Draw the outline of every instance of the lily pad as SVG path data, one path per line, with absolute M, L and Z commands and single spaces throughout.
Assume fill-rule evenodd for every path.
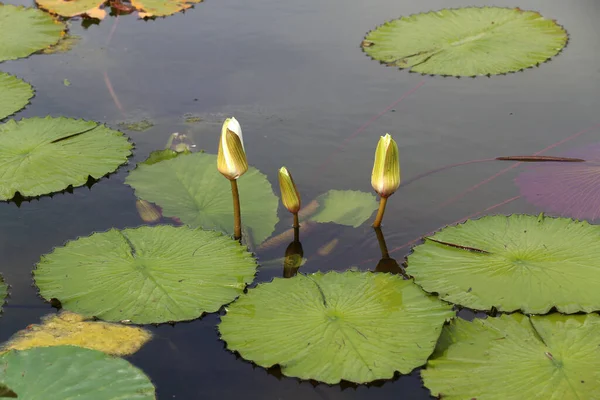
M 410 69 L 414 72 L 453 76 L 465 76 L 492 75 L 513 72 L 538 65 L 559 53 L 569 40 L 566 31 L 554 21 L 543 18 L 537 11 L 526 11 L 516 8 L 482 7 L 467 7 L 456 9 L 446 9 L 402 17 L 385 23 L 367 34 L 362 44 L 364 51 L 373 58 L 387 65 Z
M 437 293 L 444 300 L 473 309 L 489 310 L 493 307 L 501 311 L 512 312 L 520 309 L 527 313 L 544 314 L 554 307 L 563 313 L 588 312 L 600 309 L 600 293 L 597 289 L 600 285 L 600 228 L 587 223 L 569 219 L 527 215 L 496 215 L 468 221 L 463 224 L 447 227 L 438 232 L 423 244 L 415 247 L 413 253 L 408 256 L 406 270 L 425 291 Z
M 132 5 L 139 11 L 139 18 L 151 17 L 168 16 L 180 11 L 186 10 L 194 5 L 194 4 L 202 2 L 204 0 L 131 0 Z
M 203 153 L 183 154 L 173 159 L 162 161 L 152 165 L 139 165 L 126 179 L 125 183 L 133 187 L 138 198 L 157 204 L 161 208 L 164 217 L 177 217 L 185 224 L 206 229 L 215 229 L 231 234 L 233 230 L 233 208 L 230 183 L 217 171 L 217 155 Z M 245 228 L 250 229 L 254 243 L 260 243 L 272 234 L 278 219 L 277 215 L 278 201 L 267 178 L 255 168 L 250 167 L 243 177 L 238 180 L 241 206 L 242 223 Z
M 27 105 L 34 94 L 32 86 L 14 76 L 0 72 L 0 92 L 2 93 L 2 97 L 0 97 L 0 119 L 3 119 L 12 114 L 20 110 Z
M 319 205 L 318 209 L 309 219 L 313 221 L 322 223 L 331 222 L 343 225 L 351 226 L 356 228 L 361 225 L 369 219 L 378 207 L 377 199 L 373 194 L 359 191 L 347 190 L 331 190 L 319 196 L 316 200 Z
M 78 398 L 93 400 L 115 400 L 119 399 L 146 400 L 156 399 L 154 386 L 145 374 L 125 360 L 113 357 L 99 351 L 72 346 L 57 346 L 55 347 L 39 347 L 22 351 L 11 351 L 0 355 L 0 381 L 16 392 L 21 399 L 61 400 Z
M 422 292 L 416 285 L 395 275 L 347 271 L 343 273 L 334 272 L 300 275 L 287 279 L 279 278 L 250 290 L 227 308 L 227 312 L 219 326 L 219 331 L 229 350 L 239 352 L 242 357 L 266 368 L 279 364 L 284 375 L 335 384 L 343 380 L 359 383 L 392 378 L 396 370 L 404 374 L 425 363 L 434 348 L 444 322 L 455 316 L 450 306 Z
M 594 399 L 600 392 L 600 318 L 597 314 L 567 316 L 558 314 L 528 317 L 520 314 L 510 314 L 498 318 L 476 319 L 471 323 L 458 318 L 445 327 L 436 351 L 421 374 L 425 385 L 434 396 L 449 400 L 476 399 L 502 400 L 509 399 L 538 400 L 555 399 Z
M 36 0 L 36 3 L 42 8 L 53 14 L 68 18 L 85 14 L 92 18 L 103 19 L 107 13 L 99 7 L 107 0 Z
M 64 311 L 57 315 L 53 314 L 43 317 L 41 325 L 30 325 L 25 329 L 16 333 L 11 339 L 0 347 L 0 352 L 5 352 L 11 350 L 23 350 L 35 347 L 41 347 L 67 345 L 71 345 L 93 349 L 117 356 L 126 356 L 136 352 L 152 338 L 151 333 L 143 328 L 99 321 L 86 320 L 83 316 L 68 311 Z
M 0 62 L 8 60 L 12 60 L 28 56 L 34 53 L 57 43 L 64 34 L 66 26 L 49 15 L 38 9 L 9 5 L 0 3 L 0 39 Z
M 546 211 L 555 213 L 561 216 L 579 219 L 596 220 L 600 218 L 600 144 L 595 144 L 563 153 L 565 157 L 579 158 L 587 161 L 570 163 L 556 162 L 537 163 L 529 167 L 515 179 L 515 181 L 526 200 Z
M 48 117 L 44 118 L 29 118 L 18 121 L 11 120 L 0 126 L 0 139 L 2 143 L 0 150 L 0 200 L 7 200 L 13 198 L 17 192 L 26 197 L 37 196 L 63 190 L 70 186 L 74 187 L 84 185 L 90 177 L 98 179 L 113 171 L 126 161 L 131 152 L 132 145 L 123 134 L 92 121 Z
M 108 321 L 128 321 L 139 324 L 171 322 L 196 319 L 204 313 L 217 311 L 221 306 L 234 300 L 253 279 L 257 265 L 252 255 L 239 243 L 218 232 L 164 225 L 160 226 L 120 230 L 115 229 L 74 240 L 42 257 L 33 275 L 42 297 L 48 300 L 55 298 L 60 301 L 64 309 L 89 317 L 95 317 Z

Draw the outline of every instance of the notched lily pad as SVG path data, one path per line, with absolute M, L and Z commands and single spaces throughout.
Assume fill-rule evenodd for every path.
M 369 219 L 378 206 L 376 198 L 373 194 L 359 191 L 349 190 L 331 190 L 319 196 L 316 200 L 319 206 L 315 213 L 310 218 L 310 220 L 323 223 L 330 222 L 350 226 L 357 227 L 361 225 Z
M 34 94 L 33 89 L 29 84 L 18 78 L 12 75 L 0 72 L 0 92 L 2 95 L 0 98 L 0 120 L 5 118 L 10 115 L 15 113 L 25 107 Z
M 335 384 L 343 380 L 360 383 L 393 378 L 395 371 L 406 374 L 424 363 L 432 352 L 444 322 L 455 316 L 450 306 L 423 292 L 413 283 L 395 275 L 347 271 L 343 273 L 334 272 L 300 275 L 287 279 L 275 278 L 272 282 L 258 285 L 229 306 L 219 325 L 219 331 L 229 350 L 238 352 L 244 358 L 266 368 L 279 364 L 284 375 Z
M 600 393 L 600 318 L 597 314 L 567 316 L 558 314 L 528 317 L 521 314 L 510 314 L 498 318 L 474 319 L 471 323 L 461 319 L 456 319 L 445 327 L 434 354 L 421 374 L 425 385 L 433 396 L 449 400 L 478 399 L 500 400 L 593 399 Z
M 362 43 L 362 48 L 369 56 L 387 65 L 402 68 L 409 68 L 414 72 L 439 75 L 454 76 L 494 75 L 517 71 L 538 65 L 559 53 L 569 40 L 566 31 L 554 21 L 543 18 L 537 11 L 526 11 L 516 8 L 482 7 L 467 7 L 456 9 L 446 9 L 402 17 L 385 23 L 368 33 Z
M 20 399 L 64 400 L 77 398 L 99 400 L 129 399 L 134 400 L 152 400 L 156 399 L 154 387 L 148 377 L 140 370 L 125 360 L 111 356 L 99 351 L 72 346 L 56 346 L 52 347 L 39 347 L 21 351 L 12 350 L 0 356 L 0 381 L 16 392 Z
M 135 194 L 139 198 L 160 206 L 164 217 L 177 217 L 185 224 L 206 229 L 214 229 L 231 234 L 233 229 L 233 206 L 231 200 L 231 185 L 217 170 L 217 155 L 202 153 L 182 154 L 175 158 L 158 162 L 152 165 L 140 165 L 130 173 L 125 182 L 135 189 Z M 251 232 L 254 243 L 259 244 L 271 235 L 278 220 L 277 213 L 278 201 L 266 176 L 251 166 L 242 178 L 238 179 L 243 227 Z
M 8 60 L 12 60 L 28 56 L 36 52 L 44 49 L 57 43 L 65 33 L 66 26 L 41 10 L 5 4 L 0 4 L 0 39 L 0 62 Z
M 8 200 L 13 198 L 17 192 L 23 197 L 31 197 L 60 191 L 70 186 L 74 187 L 84 185 L 90 177 L 98 179 L 115 170 L 126 161 L 131 152 L 132 145 L 123 134 L 92 121 L 48 117 L 40 118 L 25 118 L 19 121 L 11 120 L 0 126 L 0 139 L 2 143 L 0 150 L 0 200 Z
M 544 314 L 554 307 L 563 313 L 588 312 L 600 310 L 600 293 L 597 289 L 600 285 L 600 229 L 596 226 L 583 222 L 562 218 L 515 214 L 507 217 L 502 215 L 489 216 L 444 228 L 422 244 L 417 246 L 407 260 L 408 265 L 406 270 L 425 291 L 438 293 L 441 299 L 473 309 L 489 310 L 493 307 L 501 311 L 512 312 L 520 309 L 527 313 Z
M 215 312 L 223 305 L 233 301 L 253 279 L 257 266 L 255 259 L 240 243 L 217 232 L 163 225 L 121 230 L 114 229 L 72 241 L 42 257 L 34 272 L 34 278 L 42 297 L 48 300 L 56 297 L 65 309 L 82 315 L 115 322 L 126 320 L 139 324 L 171 322 L 196 319 L 204 313 Z
M 43 317 L 41 325 L 30 325 L 25 329 L 18 332 L 7 342 L 0 347 L 0 353 L 12 350 L 23 350 L 35 347 L 70 345 L 97 350 L 116 356 L 126 356 L 135 353 L 153 337 L 150 332 L 139 327 L 88 320 L 82 316 L 68 311 L 64 311 L 57 315 L 53 314 Z

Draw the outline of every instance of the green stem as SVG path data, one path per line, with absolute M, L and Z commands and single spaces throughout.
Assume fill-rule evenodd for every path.
M 374 228 L 379 228 L 381 225 L 385 210 L 387 201 L 387 197 L 381 197 L 378 212 L 375 221 L 373 225 Z
M 235 180 L 230 180 L 231 184 L 232 194 L 233 198 L 234 218 L 234 239 L 241 240 L 241 215 L 240 206 L 239 193 L 237 184 L 237 180 L 233 179 Z

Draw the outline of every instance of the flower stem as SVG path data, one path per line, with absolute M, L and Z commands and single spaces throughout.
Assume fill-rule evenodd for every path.
M 240 206 L 239 193 L 237 184 L 237 180 L 233 179 L 235 180 L 230 180 L 231 184 L 232 194 L 233 198 L 234 218 L 234 239 L 241 240 L 241 217 Z
M 299 228 L 300 224 L 299 226 L 299 220 L 298 213 L 294 213 L 293 216 L 294 220 L 293 225 L 294 228 Z
M 387 201 L 387 197 L 381 197 L 378 212 L 375 221 L 373 225 L 374 228 L 379 228 L 381 225 L 385 210 Z

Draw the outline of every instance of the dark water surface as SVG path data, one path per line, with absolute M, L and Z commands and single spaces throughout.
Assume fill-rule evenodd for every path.
M 2 70 L 22 77 L 36 87 L 36 98 L 17 118 L 49 115 L 93 119 L 117 128 L 120 121 L 151 118 L 156 126 L 144 132 L 126 132 L 137 146 L 130 163 L 92 187 L 20 204 L 0 203 L 0 270 L 13 289 L 0 324 L 0 342 L 53 310 L 37 296 L 30 273 L 41 255 L 71 239 L 97 231 L 141 225 L 132 189 L 122 183 L 128 171 L 152 150 L 163 147 L 172 131 L 190 134 L 199 147 L 216 154 L 221 120 L 234 114 L 242 124 L 249 162 L 267 174 L 277 191 L 277 169 L 285 164 L 292 172 L 306 202 L 331 188 L 369 191 L 373 152 L 379 136 L 391 132 L 400 147 L 403 180 L 443 165 L 498 156 L 533 153 L 592 126 L 589 131 L 544 153 L 550 155 L 598 141 L 600 126 L 600 28 L 600 3 L 594 0 L 457 1 L 342 1 L 208 0 L 185 13 L 154 21 L 136 20 L 135 16 L 111 17 L 84 30 L 80 21 L 71 21 L 71 32 L 83 38 L 76 48 L 67 54 L 41 55 L 2 64 Z M 422 11 L 472 5 L 495 5 L 537 10 L 567 27 L 571 40 L 562 54 L 540 68 L 493 78 L 461 79 L 423 76 L 385 67 L 365 56 L 358 46 L 366 32 L 386 20 Z M 157 337 L 129 360 L 144 370 L 156 385 L 160 399 L 222 399 L 240 397 L 247 399 L 430 399 L 418 378 L 418 373 L 378 385 L 353 387 L 314 385 L 253 366 L 225 350 L 215 327 L 219 319 L 214 313 L 194 322 L 151 328 Z M 517 168 L 440 208 L 447 201 L 511 164 L 495 162 L 461 167 L 436 174 L 402 187 L 389 201 L 384 230 L 389 247 L 399 262 L 410 251 L 406 244 L 428 232 L 519 195 L 513 182 Z M 305 254 L 309 259 L 303 272 L 349 268 L 373 269 L 380 255 L 375 236 L 367 224 L 357 229 L 324 225 L 303 239 Z M 537 212 L 536 208 L 518 199 L 488 212 Z M 260 268 L 256 281 L 267 281 L 282 274 L 280 266 Z M 283 256 L 285 245 L 258 256 L 262 261 Z M 317 255 L 318 248 L 337 238 L 338 244 L 329 255 Z M 282 208 L 277 233 L 286 230 L 291 222 Z M 184 124 L 183 117 L 187 112 L 204 118 L 199 124 Z M 121 105 L 121 111 L 106 87 L 105 73 L 111 83 Z M 398 103 L 357 134 L 356 130 L 394 103 Z

